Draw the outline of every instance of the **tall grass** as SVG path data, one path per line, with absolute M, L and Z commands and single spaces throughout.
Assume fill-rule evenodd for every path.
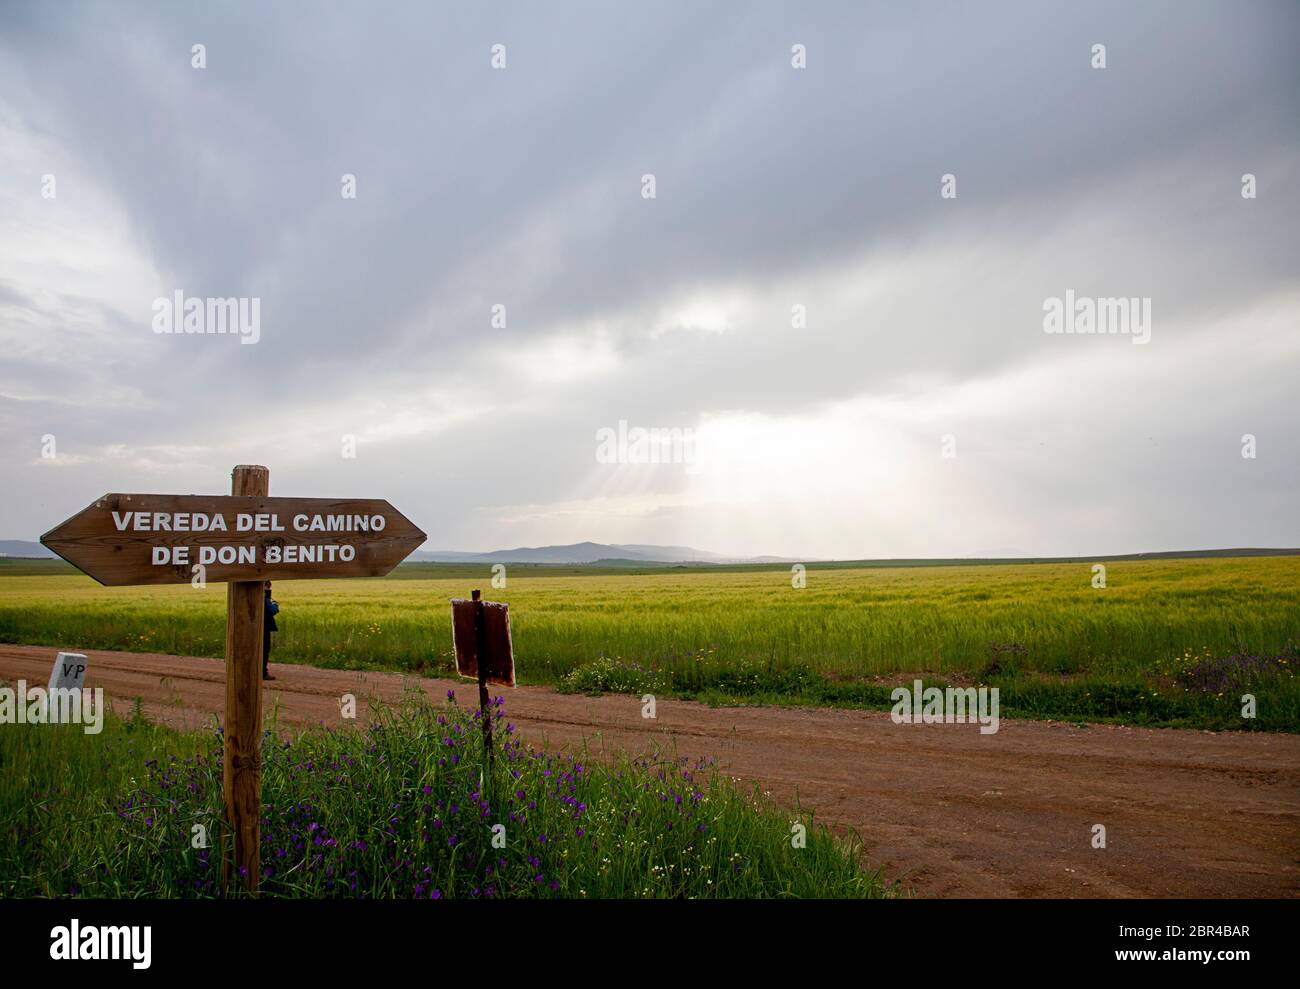
M 500 747 L 492 772 L 485 769 L 476 717 L 453 703 L 436 706 L 415 693 L 366 729 L 310 732 L 290 741 L 268 733 L 264 743 L 261 891 L 267 896 L 399 898 L 638 897 L 858 897 L 886 895 L 891 889 L 859 864 L 857 844 L 834 837 L 809 819 L 780 810 L 704 764 L 686 764 L 668 754 L 608 760 L 532 749 L 518 739 L 501 706 L 495 708 Z M 110 718 L 102 735 L 86 737 L 77 726 L 2 726 L 0 734 L 0 894 L 7 896 L 201 897 L 222 895 L 221 740 Z M 804 848 L 792 841 L 794 821 L 807 828 Z M 196 824 L 206 829 L 207 847 L 195 848 Z

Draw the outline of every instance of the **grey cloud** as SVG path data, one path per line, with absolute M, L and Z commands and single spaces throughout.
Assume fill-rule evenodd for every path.
M 1208 313 L 1231 313 L 1296 285 L 1300 86 L 1300 11 L 1292 4 L 1021 4 L 991 9 L 969 4 L 790 7 L 782 4 L 504 5 L 482 10 L 402 3 L 363 8 L 238 4 L 219 7 L 7 5 L 0 50 L 32 98 L 11 108 L 27 126 L 73 154 L 124 207 L 137 247 L 170 290 L 263 298 L 263 342 L 153 337 L 145 298 L 130 312 L 104 315 L 105 333 L 131 342 L 132 359 L 7 367 L 52 394 L 107 381 L 146 400 L 79 423 L 48 406 L 8 403 L 6 447 L 23 449 L 39 418 L 96 446 L 251 445 L 276 454 L 275 433 L 318 412 L 350 408 L 363 430 L 374 409 L 432 392 L 453 403 L 477 392 L 500 413 L 476 425 L 369 447 L 366 483 L 398 488 L 435 506 L 536 503 L 567 498 L 590 467 L 590 435 L 620 417 L 673 426 L 719 410 L 804 413 L 856 395 L 906 393 L 920 376 L 937 388 L 1052 363 L 1060 344 L 1035 330 L 1042 298 L 1065 291 L 1153 296 L 1162 322 L 1153 345 L 1166 353 Z M 683 296 L 730 286 L 749 295 L 855 277 L 857 259 L 904 265 L 913 293 L 889 289 L 860 308 L 801 297 L 777 300 L 726 333 L 650 334 L 649 318 Z M 490 359 L 495 345 L 528 346 L 591 326 L 606 327 L 618 368 L 568 385 L 529 382 Z M 1164 489 L 1198 475 L 1193 459 L 1146 462 L 1097 445 L 1086 452 L 1139 485 Z M 302 452 L 301 484 L 351 485 L 330 448 Z M 1246 205 L 1235 192 L 1242 171 L 1259 171 L 1262 198 Z M 787 325 L 790 301 L 809 305 L 811 330 L 799 337 Z M 1029 475 L 1046 490 L 1074 473 L 1064 464 Z M 438 544 L 464 545 L 455 526 L 423 523 Z M 1229 493 L 1207 494 L 1206 523 L 1228 511 Z M 488 329 L 488 306 L 508 304 L 509 329 Z M 506 43 L 510 68 L 490 71 L 488 47 Z M 958 200 L 938 198 L 942 173 L 958 174 Z M 359 199 L 339 199 L 339 176 L 357 174 Z M 807 44 L 809 69 L 788 68 L 792 43 Z M 1092 43 L 1108 45 L 1107 70 L 1087 66 Z M 189 46 L 207 45 L 208 69 L 189 69 Z M 642 172 L 657 175 L 656 201 L 637 195 Z M 1271 403 L 1261 416 L 1277 426 L 1284 407 Z M 15 189 L 31 177 L 0 174 Z M 1158 420 L 1184 399 L 1168 396 Z

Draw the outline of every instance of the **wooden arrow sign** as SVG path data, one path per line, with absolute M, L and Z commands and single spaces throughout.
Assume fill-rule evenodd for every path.
M 108 586 L 192 582 L 196 574 L 211 582 L 374 576 L 385 575 L 426 540 L 425 534 L 384 500 L 224 496 L 108 494 L 41 537 L 42 544 L 79 569 Z
M 104 585 L 186 583 L 227 582 L 226 680 L 223 790 L 230 841 L 223 850 L 223 887 L 234 873 L 249 890 L 256 893 L 260 871 L 262 684 L 264 637 L 264 581 L 301 578 L 383 576 L 426 540 L 426 535 L 385 501 L 269 497 L 269 470 L 264 466 L 242 465 L 233 469 L 231 496 L 108 494 L 40 538 L 42 544 Z

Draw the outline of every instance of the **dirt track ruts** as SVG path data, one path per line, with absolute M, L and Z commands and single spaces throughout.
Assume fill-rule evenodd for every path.
M 869 861 L 923 896 L 1020 897 L 1294 897 L 1300 890 L 1300 736 L 1167 730 L 1004 720 L 997 734 L 981 736 L 976 725 L 895 726 L 885 712 L 770 707 L 719 708 L 659 697 L 655 721 L 643 719 L 638 697 L 563 695 L 539 686 L 505 690 L 508 715 L 529 741 L 643 752 L 665 742 L 683 756 L 713 755 L 732 776 L 758 782 L 778 799 L 814 810 L 819 820 L 860 833 Z M 139 697 L 145 715 L 176 727 L 210 726 L 225 704 L 222 660 L 91 650 L 87 686 L 102 686 L 115 711 L 127 715 Z M 451 686 L 470 704 L 477 690 L 468 682 L 274 664 L 264 711 L 286 725 L 340 724 L 338 698 L 355 693 L 362 722 L 368 695 L 394 701 L 406 684 L 416 683 L 438 698 Z M 56 649 L 0 645 L 0 680 L 46 684 Z M 1092 848 L 1093 825 L 1105 824 L 1107 848 Z

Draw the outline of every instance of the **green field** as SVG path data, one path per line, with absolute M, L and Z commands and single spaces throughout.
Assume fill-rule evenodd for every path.
M 921 673 L 931 682 L 989 683 L 1001 689 L 1003 714 L 1222 728 L 1300 730 L 1300 695 L 1293 674 L 1300 634 L 1300 556 L 1123 561 L 1108 564 L 1105 589 L 1093 588 L 1089 562 L 885 567 L 808 566 L 806 588 L 792 588 L 789 568 L 654 568 L 630 572 L 612 568 L 509 567 L 507 588 L 492 589 L 487 566 L 415 564 L 386 579 L 281 582 L 274 591 L 282 608 L 274 661 L 445 674 L 451 670 L 450 598 L 481 586 L 487 598 L 508 601 L 520 680 L 572 689 L 655 689 L 716 702 L 776 702 L 888 707 L 888 687 Z M 98 648 L 219 656 L 224 648 L 225 586 L 108 589 L 55 564 L 0 565 L 0 641 L 66 648 Z M 1258 718 L 1241 719 L 1241 693 L 1257 695 Z

